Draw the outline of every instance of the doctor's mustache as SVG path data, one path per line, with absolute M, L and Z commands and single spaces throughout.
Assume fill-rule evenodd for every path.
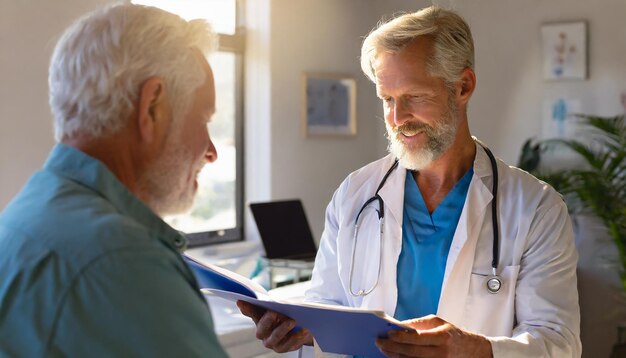
M 401 134 L 413 134 L 419 132 L 424 132 L 430 136 L 436 134 L 434 128 L 424 123 L 417 122 L 415 123 L 406 123 L 396 127 L 391 127 L 395 135 Z

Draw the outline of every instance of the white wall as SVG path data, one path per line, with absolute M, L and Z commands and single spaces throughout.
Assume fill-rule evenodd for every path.
M 249 33 L 248 63 L 247 82 L 249 94 L 246 104 L 248 145 L 247 150 L 248 197 L 249 201 L 302 198 L 316 241 L 322 234 L 325 208 L 334 191 L 347 174 L 363 165 L 384 155 L 386 147 L 381 105 L 375 94 L 374 85 L 361 73 L 359 59 L 362 37 L 368 33 L 379 19 L 378 2 L 357 0 L 320 0 L 316 1 L 262 0 L 251 5 L 247 21 L 253 25 Z M 304 139 L 301 132 L 301 81 L 304 72 L 348 74 L 357 80 L 357 135 L 353 137 L 322 137 Z M 269 99 L 269 108 L 255 96 Z M 251 227 L 250 237 L 257 233 Z M 257 72 L 268 69 L 269 74 Z M 256 136 L 263 132 L 262 139 Z
M 626 90 L 626 27 L 626 2 L 622 0 L 606 0 L 592 1 L 558 0 L 552 1 L 479 0 L 470 2 L 454 1 L 452 5 L 471 23 L 476 45 L 476 68 L 478 79 L 478 89 L 472 101 L 470 112 L 473 131 L 486 139 L 503 158 L 512 164 L 516 163 L 521 145 L 526 138 L 539 135 L 541 130 L 543 99 L 555 96 L 567 96 L 580 101 L 582 112 L 604 115 L 614 115 L 622 112 L 619 95 Z M 589 80 L 545 82 L 542 78 L 542 61 L 540 28 L 543 23 L 582 20 L 588 21 Z
M 316 238 L 321 236 L 324 210 L 335 189 L 348 173 L 381 155 L 379 146 L 372 146 L 382 134 L 383 126 L 375 117 L 379 112 L 378 103 L 371 100 L 373 87 L 360 72 L 358 62 L 360 38 L 372 25 L 366 10 L 358 6 L 359 0 L 344 1 L 328 0 L 308 1 L 272 0 L 272 36 L 271 51 L 273 55 L 271 64 L 272 88 L 271 104 L 272 118 L 272 194 L 274 198 L 302 197 Z M 348 74 L 357 79 L 357 136 L 344 138 L 317 138 L 303 139 L 301 132 L 301 83 L 303 71 Z
M 41 167 L 53 143 L 52 122 L 47 100 L 47 72 L 48 62 L 57 38 L 66 27 L 78 16 L 106 1 L 102 0 L 64 0 L 61 7 L 59 1 L 11 0 L 0 0 L 0 210 L 6 205 L 33 172 Z

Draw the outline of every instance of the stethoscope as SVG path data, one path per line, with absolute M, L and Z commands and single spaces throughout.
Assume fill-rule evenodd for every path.
M 349 290 L 351 295 L 356 296 L 365 296 L 369 294 L 377 287 L 382 266 L 383 248 L 384 210 L 384 202 L 379 192 L 384 185 L 390 175 L 398 166 L 398 162 L 397 158 L 388 170 L 379 184 L 374 195 L 364 203 L 358 212 L 355 221 L 350 270 L 349 275 Z M 356 293 L 353 289 L 353 280 L 354 266 L 359 226 L 359 219 L 362 213 L 372 202 L 378 202 L 378 208 L 376 211 L 379 222 L 379 253 L 378 272 L 375 280 L 372 286 L 367 289 L 359 289 Z M 494 294 L 498 293 L 503 286 L 502 278 L 497 274 L 497 270 L 499 259 L 499 236 L 497 212 L 497 200 L 498 172 L 495 158 L 490 150 L 485 146 L 481 144 L 490 160 L 493 176 L 493 184 L 492 191 L 493 199 L 491 203 L 492 215 L 493 236 L 492 257 L 492 275 L 486 277 L 486 288 L 489 293 Z

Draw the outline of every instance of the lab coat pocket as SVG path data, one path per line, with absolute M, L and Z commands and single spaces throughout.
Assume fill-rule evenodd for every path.
M 514 325 L 515 313 L 515 293 L 517 278 L 520 268 L 519 264 L 514 266 L 507 266 L 503 268 L 499 275 L 502 282 L 502 288 L 496 293 L 491 293 L 487 288 L 487 282 L 491 276 L 491 274 L 471 272 L 469 292 L 465 315 L 466 328 L 472 331 L 476 331 L 489 336 L 511 336 Z

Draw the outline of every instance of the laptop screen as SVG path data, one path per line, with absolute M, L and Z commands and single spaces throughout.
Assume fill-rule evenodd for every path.
M 250 204 L 250 208 L 259 231 L 260 236 L 268 259 L 310 259 L 314 258 L 317 250 L 302 204 L 300 200 L 289 200 L 285 201 L 279 201 Z

